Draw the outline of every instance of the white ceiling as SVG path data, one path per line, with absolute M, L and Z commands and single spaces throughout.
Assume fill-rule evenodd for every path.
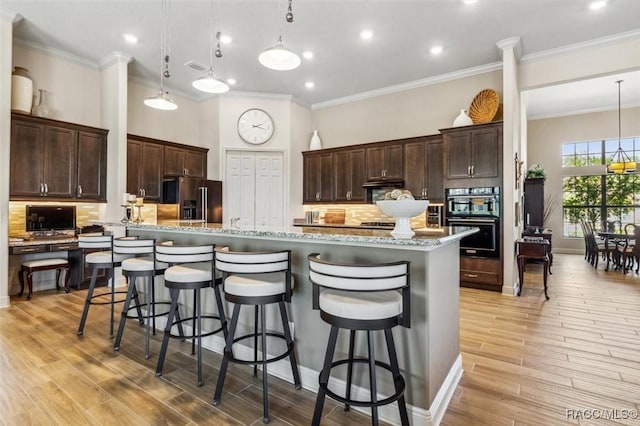
M 311 105 L 470 68 L 493 64 L 501 61 L 497 41 L 516 36 L 521 38 L 523 56 L 586 41 L 640 29 L 640 0 L 610 0 L 607 7 L 595 12 L 588 9 L 589 0 L 481 0 L 469 6 L 461 0 L 293 0 L 294 24 L 285 23 L 287 0 L 214 0 L 216 27 L 233 38 L 232 44 L 223 45 L 224 58 L 214 60 L 214 72 L 223 79 L 234 77 L 237 81 L 232 91 L 289 94 L 301 102 Z M 149 81 L 159 87 L 161 2 L 157 0 L 2 0 L 0 6 L 17 12 L 24 18 L 15 27 L 14 34 L 17 39 L 30 45 L 56 50 L 97 66 L 110 52 L 119 51 L 134 57 L 129 69 L 131 77 Z M 209 0 L 171 0 L 171 78 L 165 83 L 169 90 L 198 100 L 207 97 L 191 87 L 191 81 L 202 74 L 182 65 L 190 59 L 208 65 L 211 13 Z M 272 71 L 260 65 L 256 56 L 274 43 L 281 32 L 286 46 L 295 51 L 312 50 L 316 56 L 293 71 Z M 541 116 L 550 114 L 541 106 L 553 106 L 564 112 L 571 103 L 569 92 L 564 90 L 560 100 L 549 101 L 545 94 L 554 94 L 551 88 L 530 94 L 530 110 Z M 133 33 L 141 39 L 137 45 L 129 45 L 122 38 L 122 33 Z M 593 95 L 578 109 L 601 108 Z M 373 39 L 364 42 L 358 35 L 364 28 L 374 30 Z M 436 58 L 428 50 L 436 44 L 442 45 L 445 51 Z M 607 82 L 603 93 L 615 95 L 617 107 L 617 91 Z M 583 86 L 571 91 L 583 99 L 588 90 Z M 314 81 L 314 89 L 305 88 L 305 81 Z M 623 94 L 631 89 L 623 85 Z M 568 102 L 560 108 L 562 99 Z

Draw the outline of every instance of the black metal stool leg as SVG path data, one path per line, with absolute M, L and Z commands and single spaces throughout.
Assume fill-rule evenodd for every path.
M 260 305 L 261 338 L 262 364 L 263 388 L 263 421 L 265 424 L 270 422 L 269 414 L 268 391 L 267 355 L 266 330 L 265 311 L 265 304 Z
M 400 391 L 402 387 L 401 382 L 401 374 L 399 368 L 398 362 L 392 330 L 390 329 L 384 329 L 386 343 L 389 355 L 390 364 L 394 380 L 394 384 L 396 392 Z M 404 394 L 398 399 L 398 404 L 402 426 L 408 426 L 409 422 L 406 404 Z
M 219 287 L 216 285 L 214 285 L 214 293 L 216 300 L 217 307 L 221 323 L 223 334 L 226 342 L 228 335 L 227 318 L 226 318 Z
M 129 287 L 133 287 L 132 294 L 132 298 L 135 302 L 136 312 L 138 321 L 140 325 L 144 325 L 144 317 L 142 314 L 141 304 L 138 290 L 136 284 L 137 280 L 136 276 L 135 278 L 129 279 Z
M 164 331 L 164 334 L 155 375 L 160 376 L 162 372 L 164 362 L 170 337 L 171 330 L 174 318 L 178 309 L 178 302 L 179 290 L 175 289 L 169 289 L 170 293 L 171 303 L 170 308 L 167 319 L 167 324 Z
M 258 323 L 259 309 L 259 305 L 255 305 L 254 316 L 254 357 L 253 376 L 257 378 L 258 353 Z
M 284 301 L 280 301 L 279 304 L 280 312 L 283 325 L 284 334 L 288 347 L 292 349 L 289 356 L 294 380 L 294 384 L 296 389 L 301 389 L 301 382 L 297 364 L 297 360 L 295 352 L 293 349 L 293 344 L 294 344 L 289 327 L 288 317 Z
M 118 351 L 120 345 L 126 322 L 128 312 L 135 287 L 135 282 L 136 278 L 133 278 L 130 284 L 127 292 L 119 325 L 113 347 L 113 351 Z
M 114 337 L 115 310 L 115 278 L 114 269 L 112 265 L 109 269 L 108 278 L 108 282 L 111 281 L 110 302 L 110 338 Z
M 371 395 L 371 403 L 376 404 L 377 402 L 377 386 L 375 366 L 375 349 L 372 331 L 367 331 L 368 348 L 369 366 L 370 385 Z M 372 407 L 372 425 L 375 426 L 379 425 L 378 414 L 378 407 L 374 404 Z
M 198 303 L 197 290 L 194 290 L 193 299 L 193 307 L 192 328 L 192 335 L 191 356 L 195 355 L 195 350 L 196 330 L 196 323 L 197 319 L 196 314 L 196 307 Z
M 145 328 L 145 359 L 150 359 L 150 320 L 153 319 L 154 335 L 155 333 L 155 310 L 151 311 L 155 306 L 154 302 L 155 302 L 153 291 L 154 281 L 153 275 L 147 279 L 146 298 L 146 315 L 147 313 Z
M 196 304 L 194 307 L 194 314 L 197 320 L 197 352 L 197 358 L 198 380 L 198 386 L 202 386 L 203 382 L 202 363 L 202 347 L 201 342 L 202 336 L 202 329 L 201 306 L 201 296 L 199 288 L 195 290 L 195 298 Z
M 156 322 L 155 301 L 155 273 L 151 276 L 150 281 L 150 290 L 151 300 L 153 303 L 151 304 L 153 325 L 152 330 L 153 335 L 156 335 Z
M 337 340 L 339 328 L 335 326 L 331 326 L 331 329 L 323 366 L 323 370 L 320 372 L 319 381 L 319 385 L 312 423 L 313 426 L 317 426 L 320 424 L 320 420 L 322 416 L 323 407 L 325 399 L 327 386 L 329 379 L 332 362 Z
M 236 329 L 241 305 L 235 304 L 229 329 L 229 333 L 225 345 L 223 358 L 219 372 L 216 388 L 212 403 L 215 407 L 220 404 L 221 396 L 229 361 L 232 356 L 232 348 L 234 336 Z
M 86 321 L 88 313 L 96 283 L 98 270 L 100 268 L 94 267 L 92 273 L 92 275 L 83 310 L 77 333 L 78 335 L 82 335 Z
M 354 348 L 355 342 L 355 338 L 356 330 L 350 330 L 350 335 L 349 350 L 348 359 L 349 359 L 347 371 L 346 397 L 347 401 L 351 399 L 351 389 L 353 370 Z M 347 402 L 344 407 L 345 412 L 350 410 L 350 406 Z

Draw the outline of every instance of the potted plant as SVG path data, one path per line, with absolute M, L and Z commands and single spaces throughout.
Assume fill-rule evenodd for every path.
M 534 164 L 527 170 L 526 177 L 528 179 L 545 179 L 546 175 L 544 170 L 540 165 L 536 164 Z

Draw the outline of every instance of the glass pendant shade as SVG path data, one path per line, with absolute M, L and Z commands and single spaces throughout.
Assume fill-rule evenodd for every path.
M 203 92 L 220 94 L 229 91 L 229 86 L 222 80 L 216 77 L 211 68 L 206 75 L 201 77 L 197 79 L 192 82 L 192 86 L 198 90 Z
M 149 107 L 161 110 L 176 110 L 178 107 L 176 103 L 169 97 L 168 92 L 163 92 L 161 89 L 155 96 L 148 98 L 144 100 L 144 104 Z
M 271 69 L 281 71 L 291 70 L 296 68 L 302 63 L 300 58 L 296 53 L 283 46 L 282 37 L 279 37 L 277 44 L 273 47 L 267 49 L 260 54 L 258 58 L 260 63 L 264 66 Z

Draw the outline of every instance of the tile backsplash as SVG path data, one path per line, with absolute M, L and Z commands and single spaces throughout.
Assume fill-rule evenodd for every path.
M 59 205 L 63 204 L 76 206 L 76 226 L 81 227 L 99 220 L 100 216 L 100 210 L 101 204 L 97 203 L 72 203 L 50 202 L 33 202 L 11 201 L 9 204 L 9 235 L 14 236 L 20 236 L 25 234 L 26 230 L 26 205 Z
M 337 208 L 346 210 L 345 221 L 346 224 L 358 224 L 364 221 L 394 221 L 394 218 L 383 214 L 374 204 L 333 204 L 331 205 L 304 205 L 304 211 L 318 211 L 321 221 L 324 217 L 324 214 L 330 209 L 335 209 Z M 426 214 L 422 214 L 411 219 L 411 224 L 412 228 L 421 228 L 426 226 Z

